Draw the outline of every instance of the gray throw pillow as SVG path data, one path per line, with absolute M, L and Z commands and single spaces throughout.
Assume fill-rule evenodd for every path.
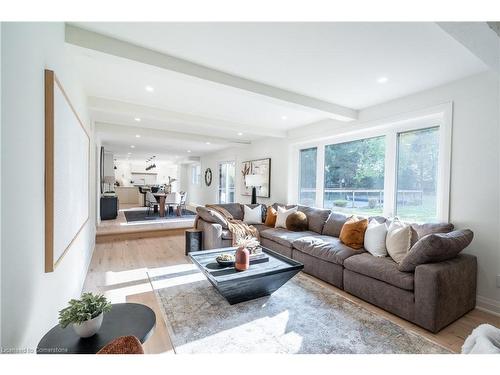
M 218 212 L 214 210 L 202 206 L 198 206 L 196 209 L 197 213 L 201 219 L 202 219 L 207 222 L 212 223 L 220 224 L 221 225 L 223 229 L 228 229 L 228 224 L 225 218 Z
M 450 223 L 426 223 L 422 224 L 414 223 L 410 224 L 412 231 L 412 240 L 411 244 L 413 245 L 420 239 L 430 234 L 447 233 L 453 231 L 454 225 Z
M 298 205 L 298 211 L 302 212 L 307 216 L 308 224 L 308 229 L 317 233 L 321 234 L 326 221 L 328 218 L 331 210 Z
M 430 234 L 425 236 L 416 242 L 399 265 L 398 270 L 405 272 L 414 272 L 416 267 L 421 264 L 439 262 L 451 259 L 455 257 L 470 244 L 473 238 L 473 232 L 467 229 L 465 230 L 459 230 L 447 233 L 442 233 Z
M 347 220 L 351 215 L 346 215 L 342 213 L 332 211 L 323 227 L 322 234 L 331 236 L 336 237 L 340 237 L 340 233 L 343 226 Z

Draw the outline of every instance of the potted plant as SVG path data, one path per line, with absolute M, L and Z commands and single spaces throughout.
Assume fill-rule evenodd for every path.
M 73 328 L 78 336 L 84 338 L 92 336 L 100 329 L 103 319 L 103 314 L 111 310 L 111 303 L 102 295 L 95 295 L 91 293 L 83 293 L 80 299 L 72 299 L 68 302 L 69 306 L 59 311 L 59 322 L 62 328 L 66 328 L 70 324 L 72 324 Z

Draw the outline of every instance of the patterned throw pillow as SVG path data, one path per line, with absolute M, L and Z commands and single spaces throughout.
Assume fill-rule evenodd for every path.
M 395 262 L 399 264 L 407 254 L 410 248 L 411 244 L 411 228 L 409 225 L 402 223 L 399 219 L 395 218 L 391 223 L 388 229 L 386 240 L 386 245 L 387 251 L 390 256 Z
M 340 241 L 346 245 L 354 249 L 361 249 L 363 248 L 365 232 L 368 226 L 368 219 L 364 219 L 360 220 L 357 217 L 353 216 L 348 219 L 342 227 L 340 234 Z

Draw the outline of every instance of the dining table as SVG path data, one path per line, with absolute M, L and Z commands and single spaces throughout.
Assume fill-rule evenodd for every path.
M 180 208 L 180 204 L 181 198 L 180 194 L 176 192 L 172 193 L 157 192 L 152 194 L 156 197 L 159 203 L 159 217 L 165 217 L 165 206 L 176 206 L 175 211 L 177 216 L 183 216 Z

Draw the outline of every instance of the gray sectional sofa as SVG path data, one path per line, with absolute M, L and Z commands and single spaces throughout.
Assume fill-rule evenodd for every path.
M 363 250 L 354 250 L 341 243 L 338 237 L 347 216 L 330 210 L 299 206 L 298 210 L 305 213 L 308 218 L 309 230 L 302 232 L 294 232 L 281 228 L 271 228 L 264 225 L 253 225 L 259 230 L 262 245 L 268 248 L 304 264 L 303 271 L 432 332 L 437 332 L 475 307 L 476 295 L 477 261 L 474 256 L 462 254 L 444 262 L 421 264 L 416 267 L 414 272 L 400 272 L 397 264 L 389 257 L 382 258 L 376 257 Z M 197 228 L 203 231 L 203 249 L 211 249 L 231 246 L 231 233 L 224 225 L 213 220 L 198 218 Z M 453 231 L 453 224 L 412 224 L 412 244 L 427 234 Z M 243 206 L 237 203 L 219 205 L 226 209 L 237 219 L 243 219 Z M 387 220 L 383 217 L 374 217 L 379 223 Z

